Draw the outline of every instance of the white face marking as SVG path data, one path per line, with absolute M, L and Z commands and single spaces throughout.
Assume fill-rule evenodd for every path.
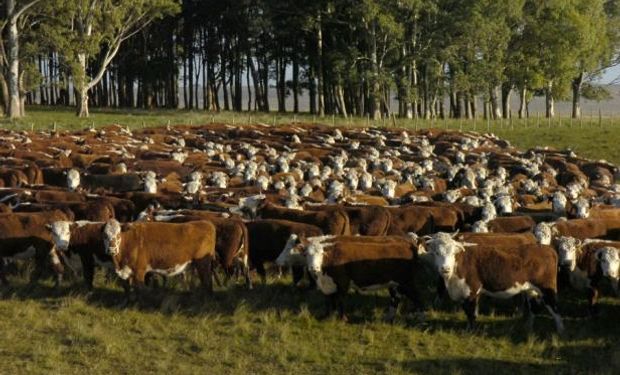
M 480 220 L 476 222 L 475 222 L 473 226 L 472 227 L 472 232 L 477 233 L 488 233 L 489 231 L 489 229 L 486 221 Z
M 256 181 L 256 186 L 261 190 L 267 190 L 269 186 L 269 177 L 268 177 L 264 175 L 260 175 Z
M 262 195 L 257 195 L 239 199 L 239 208 L 243 211 L 249 211 L 252 216 L 256 216 L 258 207 L 266 197 Z
M 534 234 L 537 239 L 538 243 L 544 245 L 550 245 L 552 240 L 552 228 L 551 224 L 549 224 L 542 222 L 537 225 L 534 230 Z
M 70 229 L 71 223 L 67 221 L 58 221 L 51 224 L 51 232 L 53 241 L 56 248 L 61 251 L 67 251 L 69 246 L 71 233 Z
M 440 275 L 446 280 L 452 278 L 456 271 L 457 265 L 456 256 L 459 252 L 464 251 L 464 247 L 456 241 L 447 233 L 438 233 L 433 236 L 431 240 L 427 241 L 427 249 L 430 255 L 432 255 L 435 266 Z
M 291 234 L 288 239 L 283 250 L 280 254 L 276 260 L 276 264 L 280 266 L 284 266 L 303 265 L 305 262 L 305 258 L 301 251 L 301 246 L 298 246 L 298 236 L 295 234 Z
M 155 179 L 153 178 L 146 178 L 144 182 L 144 190 L 146 193 L 155 194 L 157 193 L 157 183 Z
M 566 210 L 567 199 L 565 195 L 561 192 L 560 191 L 556 191 L 553 195 L 552 202 L 552 208 L 553 212 L 557 214 L 561 214 L 565 212 Z
M 481 216 L 483 221 L 487 221 L 487 222 L 496 218 L 497 216 L 497 212 L 495 207 L 491 202 L 487 202 L 483 207 Z
M 121 228 L 120 224 L 117 220 L 113 219 L 108 221 L 104 227 L 104 246 L 107 254 L 113 256 L 114 256 L 120 253 L 121 239 Z
M 171 155 L 172 160 L 178 161 L 182 165 L 187 158 L 188 157 L 188 153 L 184 152 L 173 152 Z
M 574 206 L 575 207 L 576 213 L 577 218 L 581 218 L 584 219 L 589 217 L 590 215 L 590 205 L 587 199 L 583 198 L 579 198 L 576 202 Z
M 597 258 L 599 262 L 603 275 L 610 278 L 614 280 L 618 280 L 620 276 L 620 252 L 617 248 L 609 247 L 605 247 L 598 250 L 597 253 Z
M 79 172 L 75 169 L 72 169 L 67 172 L 67 186 L 69 190 L 73 190 L 77 189 L 80 184 L 80 176 Z
M 575 270 L 577 262 L 577 255 L 579 244 L 576 238 L 562 236 L 558 238 L 558 246 L 557 244 L 559 258 L 559 262 L 560 266 L 568 267 L 571 271 Z
M 497 197 L 496 203 L 500 213 L 503 214 L 509 214 L 513 212 L 512 200 L 510 196 L 502 196 L 498 198 Z

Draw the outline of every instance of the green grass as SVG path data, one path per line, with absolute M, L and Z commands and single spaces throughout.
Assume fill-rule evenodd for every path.
M 602 316 L 596 320 L 581 318 L 585 305 L 570 295 L 561 306 L 564 311 L 567 334 L 563 337 L 555 336 L 553 322 L 547 315 L 536 318 L 533 334 L 527 334 L 521 318 L 502 314 L 505 304 L 492 311 L 488 301 L 481 304 L 486 313 L 479 318 L 479 327 L 473 332 L 467 331 L 463 312 L 453 307 L 445 311 L 430 310 L 423 321 L 412 315 L 406 304 L 393 325 L 382 322 L 382 313 L 388 302 L 386 294 L 358 294 L 351 292 L 347 301 L 350 322 L 345 323 L 335 319 L 322 320 L 315 318 L 323 313 L 323 297 L 316 291 L 299 292 L 293 289 L 288 279 L 280 280 L 273 279 L 251 291 L 233 285 L 227 290 L 217 289 L 213 296 L 204 296 L 198 292 L 183 291 L 177 287 L 152 290 L 141 303 L 127 308 L 120 307 L 123 295 L 120 289 L 100 276 L 95 291 L 88 294 L 68 282 L 56 291 L 46 282 L 30 288 L 21 278 L 14 279 L 13 287 L 2 289 L 0 329 L 3 338 L 0 348 L 0 373 L 149 373 L 158 372 L 226 374 L 233 373 L 357 374 L 454 373 L 618 373 L 620 369 L 620 304 L 618 300 L 603 299 Z
M 547 315 L 537 318 L 533 333 L 527 334 L 521 318 L 505 314 L 506 306 L 482 302 L 483 311 L 477 331 L 467 332 L 464 315 L 455 305 L 443 310 L 430 310 L 423 321 L 413 316 L 405 304 L 394 325 L 385 324 L 381 317 L 388 301 L 385 293 L 369 294 L 350 293 L 347 303 L 350 322 L 316 319 L 323 311 L 323 297 L 316 291 L 300 292 L 291 288 L 289 280 L 270 279 L 268 285 L 259 285 L 252 292 L 240 287 L 220 288 L 210 297 L 177 288 L 150 291 L 148 301 L 129 308 L 120 308 L 123 296 L 120 288 L 99 275 L 94 293 L 84 293 L 71 280 L 55 291 L 48 280 L 34 287 L 27 285 L 23 277 L 11 276 L 12 286 L 0 288 L 0 374 L 132 373 L 278 374 L 283 373 L 386 374 L 425 373 L 435 374 L 500 373 L 620 373 L 620 299 L 604 298 L 601 304 L 602 317 L 595 319 L 584 318 L 585 300 L 572 294 L 560 296 L 567 332 L 562 338 L 555 335 L 553 322 Z M 319 121 L 310 116 L 186 112 L 182 111 L 94 111 L 92 118 L 85 120 L 75 118 L 70 110 L 31 109 L 27 118 L 13 123 L 3 120 L 1 125 L 19 129 L 51 129 L 54 123 L 60 129 L 73 129 L 117 123 L 133 127 L 173 124 L 203 124 L 211 122 L 284 124 L 296 120 L 308 123 Z M 620 154 L 616 149 L 620 136 L 620 121 L 613 119 L 586 121 L 581 126 L 566 119 L 549 127 L 542 119 L 539 128 L 535 120 L 489 123 L 489 130 L 523 148 L 545 145 L 561 148 L 570 147 L 580 154 L 620 163 Z M 396 120 L 397 125 L 417 129 L 429 127 L 488 131 L 486 122 L 418 122 Z M 349 121 L 333 119 L 335 125 L 366 125 L 366 120 Z M 332 118 L 320 120 L 331 125 Z
M 139 128 L 143 126 L 164 126 L 168 124 L 207 124 L 213 122 L 235 124 L 261 123 L 272 125 L 288 124 L 295 121 L 305 123 L 317 123 L 342 126 L 396 126 L 414 129 L 433 128 L 460 130 L 474 130 L 482 132 L 492 132 L 521 148 L 528 148 L 538 146 L 547 146 L 563 149 L 570 147 L 580 155 L 596 159 L 604 159 L 620 164 L 620 118 L 609 118 L 587 117 L 581 120 L 573 120 L 566 118 L 557 118 L 549 122 L 543 118 L 532 118 L 525 120 L 502 120 L 487 122 L 483 119 L 471 120 L 437 120 L 437 121 L 394 119 L 375 122 L 360 118 L 350 119 L 328 116 L 322 119 L 308 114 L 250 113 L 246 112 L 242 113 L 225 112 L 215 113 L 200 111 L 168 110 L 147 111 L 143 110 L 110 109 L 106 110 L 93 109 L 90 118 L 84 119 L 77 118 L 71 108 L 32 107 L 27 109 L 27 117 L 14 122 L 0 118 L 0 126 L 26 130 L 33 128 L 37 130 L 57 128 L 72 130 L 85 128 L 91 126 L 102 126 L 112 124 L 119 124 L 133 128 Z

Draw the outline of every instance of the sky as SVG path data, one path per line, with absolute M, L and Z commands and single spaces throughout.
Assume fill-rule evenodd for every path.
M 616 80 L 620 81 L 620 66 L 617 66 L 607 70 L 602 76 L 600 80 L 600 82 L 605 84 L 609 83 L 614 80 Z

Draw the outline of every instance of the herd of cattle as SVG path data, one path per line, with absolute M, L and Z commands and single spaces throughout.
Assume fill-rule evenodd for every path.
M 402 296 L 409 297 L 416 309 L 423 309 L 416 278 L 423 266 L 433 270 L 437 294 L 462 303 L 470 324 L 474 325 L 480 295 L 502 298 L 520 297 L 531 325 L 533 312 L 549 311 L 559 332 L 564 328 L 556 303 L 558 286 L 585 291 L 591 314 L 597 313 L 597 298 L 605 280 L 618 292 L 620 242 L 620 190 L 618 168 L 608 162 L 583 159 L 571 152 L 546 149 L 520 151 L 495 136 L 434 130 L 371 129 L 292 125 L 276 127 L 258 125 L 238 127 L 223 124 L 197 127 L 152 128 L 133 131 L 117 126 L 73 132 L 0 132 L 0 230 L 1 282 L 7 284 L 8 264 L 34 258 L 33 281 L 50 272 L 58 281 L 78 256 L 86 285 L 92 288 L 95 267 L 111 267 L 122 281 L 129 298 L 155 275 L 173 276 L 194 269 L 204 287 L 209 291 L 219 268 L 229 277 L 242 277 L 251 289 L 254 269 L 264 282 L 268 263 L 291 268 L 296 286 L 315 285 L 327 298 L 328 311 L 335 309 L 345 318 L 343 299 L 351 286 L 362 290 L 387 287 L 391 297 L 386 318 L 393 319 Z

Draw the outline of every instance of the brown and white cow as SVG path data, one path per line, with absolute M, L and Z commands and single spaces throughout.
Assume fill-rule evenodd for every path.
M 481 294 L 504 299 L 524 293 L 528 301 L 526 312 L 529 316 L 528 325 L 534 324 L 529 303 L 530 298 L 542 299 L 543 304 L 554 318 L 558 332 L 563 332 L 563 323 L 557 309 L 557 279 L 558 257 L 553 247 L 541 245 L 526 245 L 516 246 L 512 251 L 497 250 L 492 247 L 473 246 L 454 240 L 451 234 L 439 232 L 426 242 L 428 253 L 436 269 L 442 277 L 447 291 L 453 301 L 463 301 L 463 308 L 467 316 L 470 329 L 474 326 L 477 313 L 478 300 Z
M 214 225 L 207 221 L 198 221 L 176 224 L 152 222 L 130 223 L 122 224 L 113 219 L 106 223 L 103 229 L 104 237 L 104 246 L 107 254 L 112 257 L 117 276 L 129 282 L 125 290 L 129 298 L 132 286 L 140 288 L 144 287 L 145 275 L 149 272 L 158 273 L 167 276 L 177 275 L 185 271 L 190 264 L 196 267 L 203 286 L 208 292 L 212 291 L 212 263 L 215 258 L 215 252 L 216 230 Z
M 587 295 L 589 311 L 591 315 L 595 315 L 598 311 L 597 302 L 600 291 L 600 287 L 601 281 L 605 278 L 609 278 L 616 293 L 618 293 L 618 275 L 620 264 L 618 260 L 618 249 L 620 249 L 620 242 L 605 241 L 597 240 L 588 240 L 582 241 L 573 237 L 561 236 L 554 241 L 559 255 L 560 274 L 568 283 L 572 288 L 578 291 L 585 291 Z
M 364 290 L 389 289 L 391 297 L 390 309 L 386 317 L 389 321 L 393 321 L 402 295 L 406 296 L 416 305 L 417 310 L 423 307 L 418 297 L 414 277 L 416 271 L 418 246 L 417 237 L 409 238 L 394 236 L 380 237 L 358 236 L 319 236 L 300 240 L 299 245 L 287 247 L 278 258 L 278 265 L 294 265 L 305 264 L 316 283 L 318 288 L 327 298 L 327 311 L 328 315 L 337 307 L 340 318 L 346 319 L 344 308 L 344 298 L 351 286 Z

